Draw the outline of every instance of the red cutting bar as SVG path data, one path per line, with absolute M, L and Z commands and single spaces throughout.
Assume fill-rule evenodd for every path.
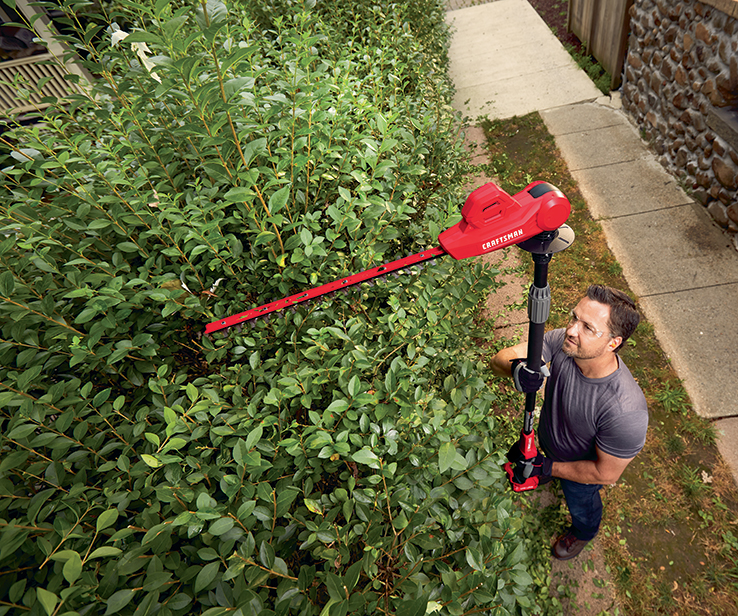
M 211 323 L 206 326 L 206 334 L 211 334 L 217 331 L 243 323 L 248 321 L 321 296 L 341 289 L 350 287 L 387 274 L 446 254 L 445 250 L 439 246 L 432 249 L 403 258 L 311 289 L 252 309 Z

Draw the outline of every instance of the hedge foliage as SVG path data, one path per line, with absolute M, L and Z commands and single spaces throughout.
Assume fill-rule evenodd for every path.
M 47 98 L 35 124 L 10 123 L 1 138 L 4 149 L 0 291 L 0 614 L 284 615 L 528 613 L 530 605 L 521 520 L 506 489 L 490 406 L 495 398 L 469 345 L 475 307 L 495 283 L 491 272 L 477 264 L 450 260 L 309 306 L 222 339 L 201 337 L 206 322 L 434 245 L 438 233 L 458 220 L 465 160 L 449 101 L 442 2 L 347 1 L 314 4 L 284 0 L 252 6 L 211 0 L 199 4 L 121 0 L 101 14 L 87 12 L 87 2 L 69 0 L 63 4 L 65 41 L 95 78 L 86 91 L 65 102 Z

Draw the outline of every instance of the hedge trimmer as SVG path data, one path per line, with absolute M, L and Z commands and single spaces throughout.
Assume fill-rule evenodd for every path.
M 548 264 L 553 254 L 567 248 L 575 238 L 572 231 L 565 223 L 572 209 L 569 201 L 557 188 L 548 183 L 539 181 L 529 185 L 513 197 L 491 182 L 471 192 L 462 209 L 462 221 L 438 235 L 440 246 L 355 274 L 211 323 L 206 327 L 206 335 L 243 324 L 293 306 L 447 254 L 458 260 L 477 256 L 515 245 L 532 254 L 534 265 L 534 280 L 529 290 L 528 302 L 529 334 L 526 365 L 530 370 L 537 371 L 541 368 L 544 327 L 550 313 L 550 291 L 547 281 Z M 522 433 L 512 459 L 504 466 L 513 489 L 518 492 L 534 489 L 538 486 L 538 479 L 530 476 L 537 453 L 533 421 L 536 392 L 526 394 Z
M 558 238 L 559 242 L 567 243 L 561 229 L 569 229 L 564 223 L 570 214 L 571 206 L 565 195 L 549 183 L 539 181 L 530 184 L 512 197 L 495 184 L 490 182 L 472 192 L 468 197 L 462 209 L 462 221 L 438 235 L 440 246 L 375 267 L 257 307 L 207 324 L 206 335 L 242 325 L 270 314 L 397 271 L 448 254 L 457 260 L 473 257 L 532 240 L 536 246 L 542 242 L 546 243 Z

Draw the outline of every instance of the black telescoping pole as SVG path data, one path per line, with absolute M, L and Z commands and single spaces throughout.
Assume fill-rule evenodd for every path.
M 545 325 L 550 313 L 551 298 L 550 289 L 547 281 L 548 273 L 548 265 L 552 257 L 552 253 L 537 254 L 533 252 L 532 256 L 534 263 L 534 280 L 529 290 L 528 303 L 529 329 L 526 364 L 531 371 L 539 371 L 542 364 L 542 350 Z M 536 392 L 526 393 L 523 434 L 531 434 L 533 428 L 533 413 L 536 401 Z

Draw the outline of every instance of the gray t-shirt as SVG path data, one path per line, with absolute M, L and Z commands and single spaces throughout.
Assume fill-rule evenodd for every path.
M 564 354 L 561 348 L 565 335 L 563 328 L 545 333 L 542 356 L 545 363 L 550 362 L 550 375 L 545 390 L 545 398 L 538 429 L 540 443 L 545 453 L 556 461 L 596 460 L 596 446 L 606 453 L 624 459 L 634 457 L 642 448 L 645 442 L 648 420 L 648 410 L 644 395 L 623 361 L 618 357 L 619 366 L 615 372 L 601 379 L 593 379 L 583 376 L 573 359 Z

